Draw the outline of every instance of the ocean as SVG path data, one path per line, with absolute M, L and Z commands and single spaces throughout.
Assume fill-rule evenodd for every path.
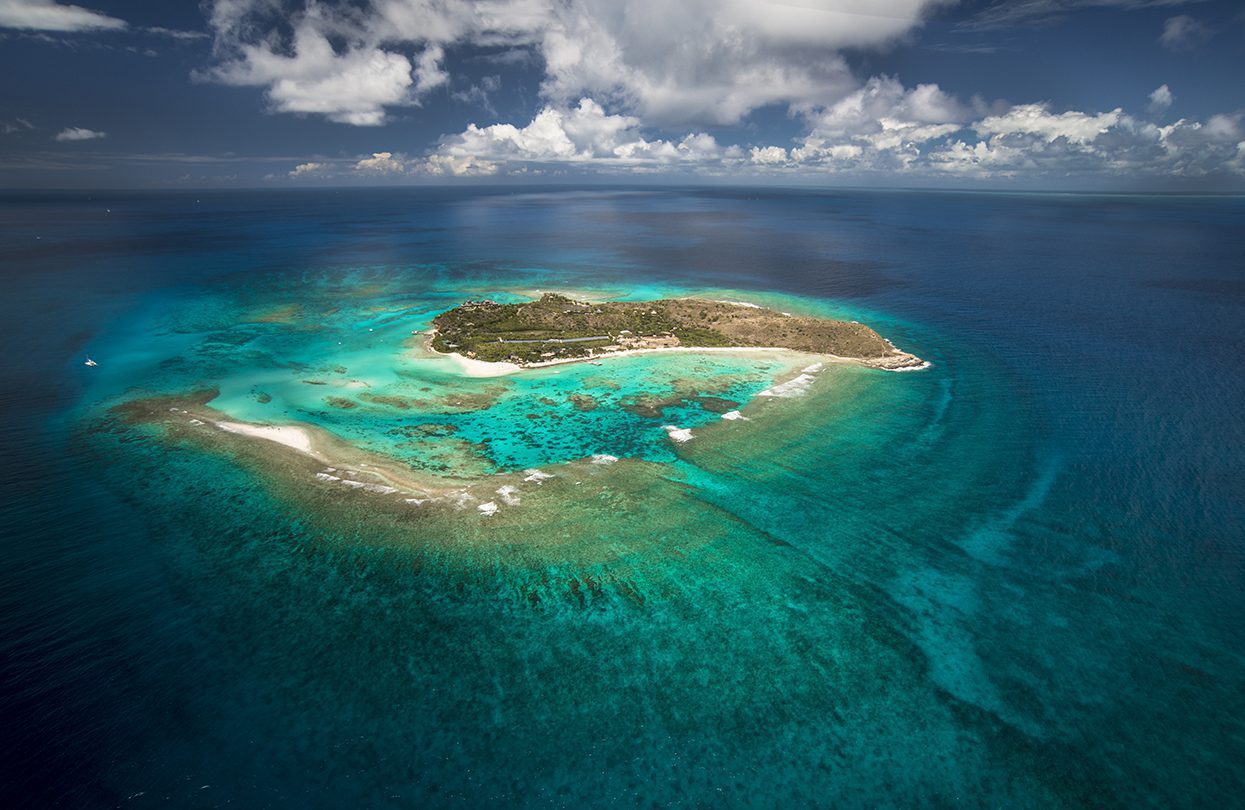
M 5 194 L 0 197 L 1 337 L 0 731 L 3 804 L 28 807 L 663 806 L 1237 806 L 1245 792 L 1245 332 L 1245 197 L 976 193 L 741 188 L 478 188 Z M 783 396 L 764 396 L 808 361 L 781 353 L 651 354 L 474 380 L 419 347 L 433 316 L 470 298 L 521 301 L 548 289 L 604 301 L 693 295 L 863 322 L 933 365 L 908 374 L 826 363 Z M 118 405 L 197 395 L 238 421 L 306 425 L 428 476 L 516 480 L 487 513 L 476 499 L 439 511 L 319 479 L 166 416 L 170 429 L 118 418 Z

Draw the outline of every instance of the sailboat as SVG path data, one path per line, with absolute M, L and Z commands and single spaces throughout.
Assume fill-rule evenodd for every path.
M 84 364 L 89 367 L 95 367 L 99 364 L 88 356 Z

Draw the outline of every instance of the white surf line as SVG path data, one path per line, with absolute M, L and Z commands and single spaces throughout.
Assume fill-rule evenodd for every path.
M 677 443 L 684 443 L 694 438 L 691 429 L 682 428 L 672 425 L 665 425 L 663 428 L 671 440 Z

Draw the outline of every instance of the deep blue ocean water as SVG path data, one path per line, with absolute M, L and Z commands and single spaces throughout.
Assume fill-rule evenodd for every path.
M 479 189 L 6 195 L 0 198 L 2 521 L 0 572 L 0 717 L 4 804 L 17 806 L 710 805 L 1231 806 L 1245 795 L 1245 262 L 1245 198 L 1217 197 L 703 189 Z M 240 362 L 270 362 L 260 344 L 298 350 L 297 336 L 229 330 L 241 307 L 328 295 L 396 296 L 406 288 L 446 308 L 481 291 L 561 286 L 633 294 L 710 289 L 860 319 L 935 365 L 914 375 L 834 368 L 810 396 L 675 449 L 624 419 L 563 447 L 516 439 L 494 451 L 499 468 L 556 461 L 596 444 L 665 463 L 668 476 L 615 500 L 567 501 L 567 515 L 533 525 L 565 542 L 521 557 L 455 556 L 453 538 L 417 563 L 371 536 L 367 521 L 323 520 L 226 457 L 138 433 L 101 433 L 98 415 L 118 398 L 223 380 Z M 628 584 L 584 598 L 562 586 L 611 576 Z M 453 416 L 474 441 L 488 432 L 487 412 Z M 345 432 L 347 415 L 303 415 Z M 765 383 L 747 377 L 730 392 L 745 397 Z M 607 563 L 580 547 L 617 549 Z

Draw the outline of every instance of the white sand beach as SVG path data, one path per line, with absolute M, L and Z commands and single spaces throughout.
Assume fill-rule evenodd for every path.
M 447 355 L 458 368 L 463 376 L 474 378 L 488 378 L 508 375 L 520 371 L 524 368 L 515 363 L 503 362 L 488 362 L 475 359 L 456 353 L 452 353 Z

